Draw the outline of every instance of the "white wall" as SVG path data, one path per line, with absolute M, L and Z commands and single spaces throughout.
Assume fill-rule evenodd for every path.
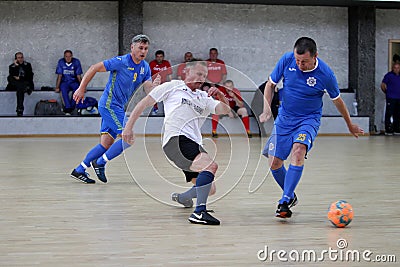
M 48 86 L 54 87 L 56 79 L 55 70 L 58 59 L 63 57 L 63 51 L 69 49 L 73 51 L 75 57 L 80 58 L 84 73 L 92 63 L 96 63 L 104 59 L 117 55 L 118 51 L 118 2 L 112 1 L 99 2 L 69 1 L 5 1 L 0 1 L 0 36 L 1 40 L 0 59 L 0 87 L 7 86 L 8 66 L 13 62 L 15 52 L 22 51 L 27 61 L 31 63 L 35 74 L 34 79 L 35 87 Z M 103 87 L 108 78 L 108 74 L 99 74 L 89 86 Z

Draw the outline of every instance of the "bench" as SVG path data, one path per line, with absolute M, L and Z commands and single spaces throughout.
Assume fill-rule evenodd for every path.
M 24 115 L 33 116 L 35 107 L 37 102 L 41 100 L 56 99 L 61 104 L 61 94 L 53 91 L 46 91 L 34 90 L 31 95 L 25 94 L 24 105 L 25 110 L 24 111 Z M 16 92 L 12 91 L 6 91 L 2 90 L 4 91 L 0 91 L 0 116 L 16 116 Z M 87 90 L 86 96 L 90 96 L 95 98 L 99 100 L 104 90 L 92 90 Z

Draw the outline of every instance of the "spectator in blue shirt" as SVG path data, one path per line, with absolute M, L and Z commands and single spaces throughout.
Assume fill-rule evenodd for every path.
M 393 63 L 392 71 L 388 72 L 384 77 L 381 84 L 381 90 L 385 93 L 386 97 L 385 125 L 385 135 L 393 135 L 393 133 L 400 134 L 400 62 Z M 394 120 L 392 125 L 391 118 Z
M 75 102 L 72 98 L 73 94 L 79 86 L 82 79 L 82 68 L 79 59 L 73 57 L 73 54 L 71 50 L 64 50 L 64 57 L 59 60 L 57 66 L 56 70 L 57 78 L 55 92 L 61 92 L 64 109 L 64 113 L 71 113 L 75 108 Z M 70 96 L 70 91 L 72 93 Z

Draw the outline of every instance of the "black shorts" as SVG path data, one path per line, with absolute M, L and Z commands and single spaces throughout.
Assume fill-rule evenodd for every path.
M 231 109 L 235 111 L 236 114 L 237 112 L 240 107 L 235 105 L 235 106 Z
M 192 140 L 183 135 L 175 136 L 171 138 L 163 148 L 163 150 L 168 159 L 175 163 L 176 166 L 183 170 L 186 177 L 186 181 L 189 182 L 194 178 L 197 178 L 199 172 L 194 172 L 190 170 L 190 165 L 191 167 L 193 161 L 197 156 L 198 154 L 203 153 L 207 153 L 203 147 Z

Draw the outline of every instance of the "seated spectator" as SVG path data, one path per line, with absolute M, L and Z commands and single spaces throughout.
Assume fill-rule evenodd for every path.
M 184 56 L 184 62 L 183 62 L 178 65 L 177 72 L 177 79 L 182 80 L 184 80 L 186 76 L 186 63 L 194 60 L 193 55 L 191 52 L 186 52 Z
M 153 60 L 149 63 L 151 71 L 151 74 L 153 78 L 157 75 L 155 74 L 160 74 L 161 78 L 161 84 L 168 81 L 171 81 L 172 75 L 172 70 L 170 62 L 164 59 L 165 55 L 164 51 L 162 50 L 157 50 L 155 53 L 155 59 Z
M 155 53 L 155 59 L 150 62 L 149 64 L 151 71 L 152 78 L 155 79 L 158 73 L 161 77 L 161 84 L 168 81 L 171 81 L 172 77 L 172 70 L 170 62 L 164 59 L 165 55 L 165 54 L 163 50 L 157 50 Z M 152 114 L 154 115 L 158 113 L 158 109 L 159 109 L 158 103 L 156 103 L 153 108 Z
M 64 57 L 59 60 L 57 66 L 56 70 L 57 78 L 55 92 L 61 92 L 64 109 L 65 114 L 69 114 L 73 112 L 76 104 L 72 97 L 74 93 L 79 86 L 82 79 L 81 74 L 83 73 L 80 61 L 76 58 L 73 58 L 73 54 L 71 50 L 64 50 Z
M 236 114 L 240 116 L 246 130 L 248 137 L 251 139 L 252 135 L 250 131 L 250 127 L 248 113 L 241 95 L 240 91 L 236 88 L 234 88 L 234 84 L 232 80 L 225 80 L 224 85 L 219 88 L 221 92 L 225 95 L 225 97 L 229 102 L 231 109 L 230 113 L 228 114 L 230 118 L 234 118 Z M 217 130 L 219 115 L 212 114 L 212 137 L 218 137 Z M 234 110 L 235 114 L 231 111 Z
M 12 91 L 16 91 L 17 101 L 17 106 L 16 108 L 17 116 L 22 116 L 24 109 L 24 94 L 27 93 L 30 95 L 34 89 L 33 77 L 34 73 L 33 74 L 31 63 L 24 61 L 24 56 L 22 52 L 16 52 L 14 63 L 9 66 L 9 76 L 7 77 L 8 83 L 6 90 Z
M 207 59 L 208 73 L 206 81 L 215 86 L 216 85 L 222 85 L 225 81 L 227 76 L 227 72 L 226 67 L 224 61 L 218 59 L 218 52 L 217 48 L 211 48 L 209 51 L 209 59 Z

